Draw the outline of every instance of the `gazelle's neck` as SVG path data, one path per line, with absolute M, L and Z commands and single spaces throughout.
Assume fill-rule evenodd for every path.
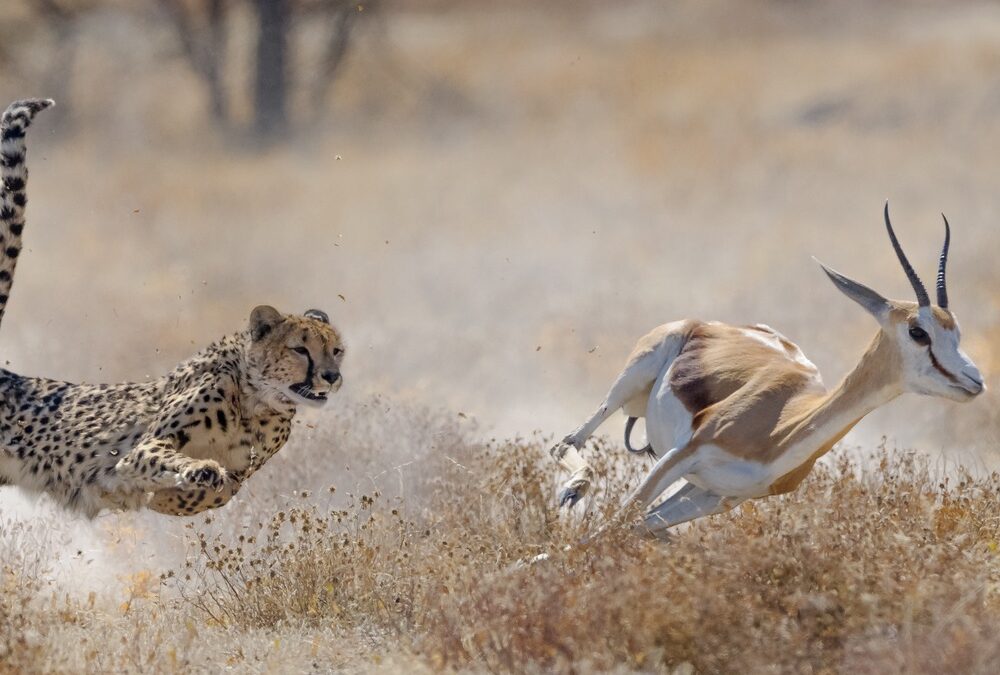
M 880 330 L 873 340 L 855 368 L 829 393 L 813 400 L 799 415 L 793 427 L 782 443 L 796 458 L 814 460 L 831 449 L 840 439 L 868 413 L 890 401 L 902 393 L 900 357 L 887 336 Z

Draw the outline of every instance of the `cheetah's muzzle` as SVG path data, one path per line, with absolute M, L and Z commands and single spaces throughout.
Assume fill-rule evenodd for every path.
M 326 393 L 319 393 L 313 392 L 306 384 L 299 383 L 288 388 L 297 395 L 314 402 L 320 403 L 324 403 L 328 400 Z

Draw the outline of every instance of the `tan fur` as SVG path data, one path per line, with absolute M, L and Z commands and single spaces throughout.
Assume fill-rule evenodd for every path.
M 690 407 L 695 428 L 691 445 L 713 444 L 740 458 L 770 463 L 783 454 L 813 428 L 851 406 L 870 389 L 888 385 L 898 378 L 899 363 L 885 347 L 883 333 L 879 333 L 853 373 L 832 392 L 826 393 L 816 378 L 817 372 L 743 335 L 733 327 L 717 324 L 699 331 L 675 363 L 671 385 L 676 395 Z M 832 442 L 826 450 L 808 459 L 809 465 L 833 446 Z M 839 434 L 838 439 L 848 431 L 849 427 Z
M 626 369 L 660 349 L 666 340 L 673 339 L 685 342 L 689 339 L 691 332 L 704 323 L 694 320 L 685 321 L 665 324 L 657 327 L 639 339 L 626 361 Z M 629 400 L 622 408 L 626 415 L 636 417 L 645 417 L 648 399 L 651 393 L 652 381 L 648 386 L 642 389 Z
M 746 416 L 739 427 L 741 437 L 745 434 L 766 444 L 768 432 L 776 426 L 787 404 L 795 395 L 818 391 L 817 371 L 793 359 L 796 348 L 784 339 L 785 355 L 745 334 L 745 330 L 765 331 L 758 327 L 742 328 L 716 323 L 701 323 L 692 329 L 685 347 L 674 363 L 670 384 L 672 391 L 691 413 L 695 444 L 722 437 L 733 420 Z M 758 455 L 759 451 L 751 449 L 757 442 L 733 444 L 746 449 L 737 456 Z

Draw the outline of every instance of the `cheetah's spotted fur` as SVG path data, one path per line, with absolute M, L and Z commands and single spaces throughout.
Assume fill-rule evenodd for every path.
M 247 330 L 224 338 L 179 365 L 169 374 L 152 382 L 109 385 L 76 384 L 23 376 L 0 368 L 0 483 L 48 493 L 60 504 L 93 517 L 103 509 L 133 509 L 145 506 L 170 515 L 189 515 L 226 504 L 246 479 L 285 444 L 298 405 L 323 405 L 327 394 L 341 387 L 340 364 L 345 351 L 339 334 L 322 311 L 310 310 L 303 315 L 285 315 L 266 305 L 253 310 Z M 36 113 L 52 105 L 52 100 L 23 100 L 9 105 L 0 123 L 0 320 L 6 305 L 21 244 L 26 199 L 25 133 Z

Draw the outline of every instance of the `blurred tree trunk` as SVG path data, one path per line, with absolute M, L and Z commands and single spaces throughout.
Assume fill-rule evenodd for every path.
M 207 89 L 211 116 L 217 127 L 228 132 L 234 127 L 232 99 L 243 100 L 242 91 L 235 91 L 237 85 L 226 80 L 227 35 L 233 18 L 241 7 L 249 7 L 256 22 L 257 35 L 252 58 L 250 86 L 247 96 L 251 104 L 250 130 L 260 139 L 277 140 L 287 135 L 294 123 L 290 104 L 294 82 L 305 89 L 315 119 L 321 118 L 330 90 L 350 47 L 352 34 L 362 12 L 374 5 L 372 0 L 363 5 L 350 0 L 157 0 L 173 25 L 184 57 Z M 292 58 L 297 25 L 323 21 L 325 28 L 317 75 L 310 77 L 294 78 Z M 41 3 L 53 0 L 32 0 Z
M 255 0 L 258 19 L 258 40 L 257 44 L 254 101 L 254 127 L 257 134 L 264 138 L 274 138 L 285 134 L 288 129 L 288 38 L 291 22 L 289 0 Z
M 212 121 L 219 128 L 224 130 L 229 127 L 229 103 L 223 80 L 223 72 L 226 49 L 227 0 L 207 0 L 203 19 L 199 19 L 195 11 L 189 12 L 181 0 L 160 0 L 160 4 L 166 11 L 172 22 L 184 53 L 195 73 L 201 77 L 207 87 Z
M 329 93 L 330 87 L 342 63 L 347 51 L 353 26 L 360 12 L 352 0 L 344 0 L 332 10 L 330 18 L 330 31 L 319 70 L 319 74 L 313 92 L 312 101 L 314 113 L 318 118 L 325 106 Z
M 69 113 L 72 108 L 71 97 L 74 68 L 78 43 L 78 22 L 86 8 L 70 6 L 64 7 L 53 0 L 33 0 L 32 5 L 35 10 L 43 19 L 53 38 L 54 44 L 51 61 L 44 76 L 43 88 L 45 93 L 40 95 L 51 97 L 60 102 L 50 117 L 50 123 L 56 128 L 65 131 Z
M 206 72 L 206 78 L 210 96 L 211 114 L 216 123 L 222 126 L 227 126 L 229 118 L 228 101 L 222 79 L 222 69 L 223 59 L 226 52 L 226 36 L 225 25 L 226 11 L 225 0 L 209 0 L 208 15 L 210 42 L 210 55 Z

